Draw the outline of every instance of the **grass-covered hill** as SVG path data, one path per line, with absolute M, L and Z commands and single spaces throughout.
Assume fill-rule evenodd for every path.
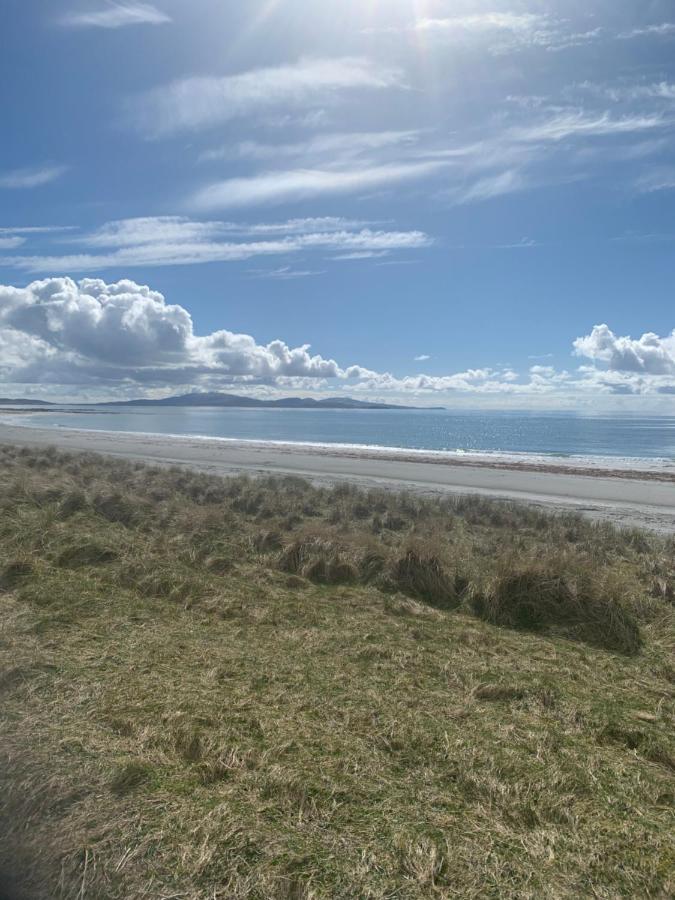
M 0 868 L 14 879 L 14 897 L 35 898 L 218 898 L 656 898 L 674 895 L 675 541 L 472 498 L 431 502 L 409 495 L 314 487 L 298 479 L 224 480 L 176 469 L 155 469 L 105 459 L 0 447 Z

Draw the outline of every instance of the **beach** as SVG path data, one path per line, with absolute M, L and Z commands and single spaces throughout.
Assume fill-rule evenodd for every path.
M 176 465 L 216 475 L 295 475 L 319 484 L 347 482 L 366 488 L 409 490 L 428 496 L 471 493 L 540 506 L 555 512 L 576 512 L 623 527 L 645 528 L 665 534 L 675 534 L 675 478 L 672 471 L 633 471 L 622 469 L 579 467 L 559 461 L 529 463 L 456 457 L 403 451 L 228 440 L 131 433 L 31 427 L 0 422 L 0 443 L 31 447 L 54 446 L 67 451 L 86 451 L 164 466 Z

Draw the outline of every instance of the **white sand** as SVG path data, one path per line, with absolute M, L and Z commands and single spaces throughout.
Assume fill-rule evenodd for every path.
M 675 481 L 665 473 L 662 480 L 654 474 L 581 470 L 555 464 L 548 466 L 493 462 L 469 463 L 459 460 L 392 453 L 333 450 L 328 448 L 195 438 L 18 426 L 0 423 L 0 442 L 33 447 L 52 445 L 72 451 L 88 451 L 164 465 L 176 464 L 214 474 L 228 475 L 246 472 L 252 474 L 291 474 L 306 477 L 315 482 L 331 483 L 347 481 L 363 486 L 410 490 L 427 495 L 450 493 L 473 493 L 545 506 L 553 511 L 575 510 L 594 518 L 610 520 L 617 525 L 648 528 L 664 533 L 675 533 Z

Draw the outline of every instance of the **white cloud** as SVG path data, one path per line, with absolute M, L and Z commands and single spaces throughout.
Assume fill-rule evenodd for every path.
M 250 235 L 261 235 L 280 234 L 287 235 L 317 233 L 325 233 L 333 231 L 350 231 L 359 230 L 373 225 L 382 224 L 374 221 L 349 219 L 344 217 L 325 216 L 319 217 L 292 218 L 283 222 L 269 223 L 243 224 L 227 223 L 227 227 L 234 232 Z
M 67 243 L 83 245 L 85 252 L 51 255 L 14 256 L 4 259 L 5 264 L 32 272 L 77 271 L 81 272 L 125 267 L 183 265 L 219 262 L 235 262 L 258 257 L 295 254 L 314 251 L 354 253 L 420 249 L 431 245 L 430 237 L 421 231 L 396 231 L 364 227 L 362 223 L 334 217 L 289 220 L 285 223 L 261 223 L 257 225 L 240 225 L 229 222 L 200 222 L 181 217 L 166 217 L 131 218 L 107 223 L 92 234 L 74 236 Z
M 574 137 L 592 137 L 630 134 L 667 126 L 673 123 L 659 114 L 628 116 L 621 118 L 614 118 L 607 112 L 596 114 L 589 114 L 582 110 L 573 110 L 561 113 L 543 122 L 512 129 L 510 137 L 516 141 L 529 142 L 557 142 Z
M 590 82 L 584 82 L 576 86 L 593 94 L 607 97 L 615 102 L 650 99 L 671 101 L 675 99 L 675 84 L 665 81 L 646 84 L 642 83 L 613 85 Z
M 359 230 L 376 223 L 339 217 L 317 217 L 295 218 L 280 222 L 250 224 L 224 221 L 196 221 L 184 216 L 153 216 L 116 220 L 105 224 L 92 233 L 72 238 L 71 243 L 83 244 L 93 248 L 118 248 L 153 244 L 200 243 L 226 236 L 230 239 L 234 236 L 283 236 Z
M 0 251 L 5 250 L 15 249 L 25 243 L 26 238 L 18 235 L 12 236 L 0 236 Z
M 59 20 L 62 25 L 81 28 L 94 27 L 109 29 L 115 29 L 127 26 L 144 24 L 157 25 L 171 22 L 170 17 L 151 4 L 134 2 L 117 2 L 117 0 L 110 0 L 109 6 L 101 10 L 86 12 L 72 12 L 65 15 Z
M 45 185 L 54 181 L 61 177 L 68 169 L 64 166 L 51 165 L 35 168 L 26 168 L 0 173 L 0 188 L 5 189 L 29 189 L 39 187 Z
M 184 383 L 206 377 L 217 378 L 230 382 L 238 378 L 265 381 L 280 376 L 299 376 L 315 378 L 338 377 L 342 372 L 334 361 L 310 354 L 308 345 L 291 349 L 282 341 L 276 340 L 261 346 L 250 336 L 222 330 L 203 336 L 195 335 L 190 314 L 181 306 L 167 304 L 161 294 L 126 279 L 111 285 L 96 279 L 84 279 L 78 283 L 68 278 L 53 278 L 32 283 L 25 288 L 0 287 L 0 345 L 8 350 L 1 355 L 0 372 L 6 380 L 14 383 L 53 382 L 67 384 L 103 383 L 130 380 L 142 384 Z
M 339 389 L 371 396 L 376 392 L 405 397 L 473 396 L 558 398 L 620 394 L 665 394 L 675 392 L 675 333 L 666 339 L 648 333 L 638 340 L 617 337 L 604 325 L 596 326 L 590 334 L 574 342 L 576 352 L 603 366 L 583 366 L 575 376 L 547 365 L 535 365 L 523 379 L 509 367 L 472 369 L 439 376 L 421 374 L 399 378 L 388 372 L 378 372 L 358 364 L 345 366 L 311 352 L 308 345 L 291 348 L 281 339 L 260 345 L 252 336 L 220 330 L 204 335 L 196 335 L 190 314 L 182 306 L 168 304 L 162 294 L 127 279 L 109 285 L 98 279 L 51 278 L 20 288 L 0 285 L 0 380 L 10 384 L 71 385 L 71 392 L 89 389 L 131 392 L 180 388 L 216 389 L 228 386 L 308 389 L 320 391 Z M 429 359 L 425 353 L 417 361 Z
M 577 338 L 574 342 L 574 350 L 577 355 L 605 364 L 610 371 L 628 373 L 644 373 L 650 375 L 675 375 L 675 329 L 670 336 L 662 338 L 653 333 L 645 333 L 638 340 L 627 337 L 617 337 L 606 324 L 594 326 L 589 335 Z
M 291 280 L 324 274 L 322 271 L 302 270 L 298 270 L 294 269 L 290 266 L 284 266 L 269 270 L 255 270 L 252 274 L 258 278 L 276 280 Z
M 328 99 L 337 93 L 359 89 L 380 90 L 404 85 L 402 73 L 396 68 L 377 64 L 367 59 L 350 57 L 302 60 L 298 62 L 273 68 L 263 68 L 224 77 L 191 77 L 156 88 L 140 96 L 131 105 L 132 119 L 141 130 L 156 136 L 209 127 L 232 119 L 285 107 L 303 106 Z
M 113 221 L 105 224 L 92 234 L 73 239 L 78 243 L 83 243 L 92 248 L 119 248 L 139 246 L 151 244 L 157 245 L 182 243 L 189 244 L 205 242 L 225 233 L 229 230 L 225 223 L 217 222 L 203 222 L 193 221 L 185 217 L 171 216 L 143 217 Z
M 354 167 L 344 170 L 322 169 L 303 169 L 260 173 L 254 176 L 228 179 L 214 183 L 196 192 L 192 199 L 192 204 L 198 211 L 205 211 L 261 205 L 271 205 L 308 199 L 321 196 L 355 193 L 402 182 L 423 178 L 439 171 L 448 164 L 441 161 L 399 162 L 358 168 Z
M 418 362 L 422 362 L 427 361 L 431 359 L 431 356 L 426 354 L 422 354 L 415 357 L 414 356 L 414 361 Z
M 506 244 L 497 245 L 497 249 L 511 250 L 512 249 L 533 249 L 540 246 L 536 240 L 524 237 L 515 242 Z
M 635 184 L 636 189 L 643 193 L 651 193 L 675 189 L 675 167 L 657 167 L 645 173 L 638 178 Z
M 444 40 L 469 44 L 473 42 L 476 46 L 498 55 L 529 48 L 538 48 L 554 52 L 576 47 L 597 41 L 605 35 L 605 28 L 599 27 L 584 31 L 569 31 L 567 21 L 533 13 L 499 12 L 484 12 L 441 18 L 428 17 L 418 20 L 413 27 L 416 32 Z
M 637 28 L 619 35 L 620 39 L 629 39 L 646 36 L 668 36 L 675 35 L 675 23 L 667 23 L 654 24 Z
M 617 141 L 600 145 L 588 143 L 598 138 L 628 138 L 643 133 L 673 127 L 675 120 L 659 113 L 628 115 L 615 118 L 606 111 L 592 112 L 580 109 L 559 109 L 551 109 L 544 119 L 539 113 L 535 119 L 517 125 L 511 124 L 475 143 L 428 152 L 428 157 L 447 161 L 451 183 L 446 195 L 456 203 L 480 202 L 516 192 L 591 178 L 599 165 L 605 169 L 609 163 L 624 163 L 645 158 L 661 152 L 666 145 L 663 139 L 623 143 L 617 147 Z M 536 246 L 534 242 L 523 240 L 517 247 Z M 571 152 L 564 144 L 572 141 L 577 142 Z
M 76 226 L 32 226 L 26 227 L 20 226 L 18 227 L 4 227 L 0 228 L 0 235 L 17 235 L 22 234 L 26 235 L 39 234 L 46 234 L 60 232 L 71 231 L 76 230 Z
M 398 131 L 330 133 L 313 136 L 302 142 L 281 144 L 272 144 L 249 141 L 242 142 L 233 146 L 229 145 L 202 153 L 200 157 L 202 161 L 241 159 L 258 161 L 286 157 L 319 158 L 339 156 L 342 161 L 367 152 L 405 145 L 412 145 L 420 138 L 420 132 L 412 130 Z
M 543 26 L 547 20 L 543 17 L 533 14 L 524 14 L 491 12 L 444 18 L 421 18 L 415 25 L 416 30 L 421 31 L 460 32 L 483 32 L 504 31 L 520 33 L 525 32 L 531 32 Z
M 388 256 L 390 251 L 388 250 L 359 250 L 344 253 L 333 256 L 331 259 L 345 261 L 371 259 L 380 259 Z
M 454 196 L 457 203 L 466 203 L 482 201 L 509 194 L 525 189 L 528 185 L 526 180 L 522 173 L 516 170 L 509 170 L 480 178 L 468 187 L 458 190 Z

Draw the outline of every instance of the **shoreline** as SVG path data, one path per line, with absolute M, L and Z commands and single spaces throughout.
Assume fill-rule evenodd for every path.
M 576 475 L 592 477 L 637 479 L 675 484 L 675 460 L 664 458 L 609 456 L 558 455 L 520 451 L 463 450 L 411 448 L 379 445 L 330 442 L 269 440 L 208 435 L 133 431 L 111 431 L 99 429 L 16 421 L 14 412 L 0 408 L 0 429 L 4 426 L 43 430 L 56 433 L 64 431 L 111 435 L 125 435 L 135 438 L 151 438 L 159 440 L 211 442 L 234 448 L 269 449 L 283 453 L 299 452 L 358 459 L 388 460 L 404 462 L 421 462 L 437 465 Z M 18 417 L 32 417 L 33 410 L 20 411 Z M 68 410 L 69 414 L 76 415 L 80 410 Z
M 411 491 L 430 496 L 448 494 L 474 494 L 535 505 L 556 512 L 579 512 L 596 520 L 609 521 L 619 526 L 645 528 L 667 534 L 675 534 L 675 478 L 668 473 L 613 470 L 587 470 L 567 466 L 509 463 L 412 455 L 408 451 L 367 453 L 331 450 L 329 446 L 310 446 L 189 437 L 15 425 L 0 421 L 0 442 L 31 447 L 57 446 L 60 450 L 97 453 L 160 465 L 178 465 L 214 474 L 296 475 L 318 483 L 350 482 L 367 489 L 373 487 Z

